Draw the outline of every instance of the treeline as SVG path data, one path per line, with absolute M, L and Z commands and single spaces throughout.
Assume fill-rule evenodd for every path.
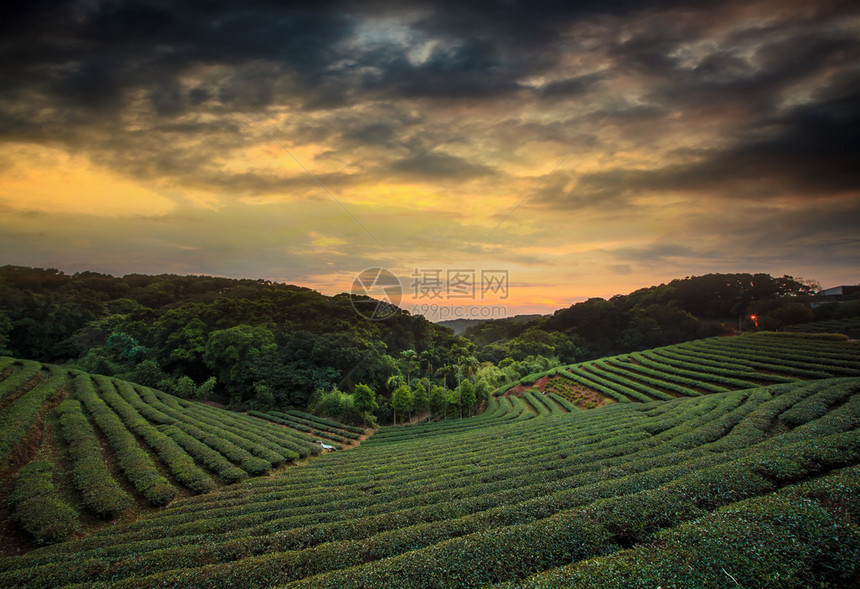
M 453 382 L 465 358 L 474 357 L 473 343 L 406 311 L 382 321 L 370 321 L 355 313 L 348 293 L 330 297 L 307 288 L 258 280 L 241 280 L 204 276 L 146 275 L 113 276 L 89 272 L 68 275 L 56 270 L 6 266 L 0 268 L 0 351 L 14 356 L 55 363 L 67 363 L 92 373 L 116 376 L 183 396 L 221 400 L 235 407 L 265 409 L 290 406 L 305 408 L 314 391 L 338 388 L 352 393 L 355 383 L 366 383 L 379 394 L 382 408 L 389 407 L 393 392 L 402 382 L 421 376 L 443 382 Z
M 737 327 L 739 318 L 745 329 L 753 326 L 749 314 L 756 314 L 759 328 L 774 329 L 815 319 L 807 304 L 812 287 L 787 275 L 777 279 L 766 274 L 715 274 L 677 280 L 607 300 L 595 298 L 529 321 L 518 319 L 484 322 L 467 330 L 466 338 L 404 311 L 383 321 L 369 321 L 356 313 L 349 293 L 330 297 L 307 288 L 258 280 L 192 276 L 134 274 L 118 277 L 88 271 L 69 275 L 53 269 L 0 266 L 0 353 L 52 363 L 65 363 L 92 373 L 115 376 L 187 398 L 212 399 L 243 409 L 315 408 L 321 413 L 355 422 L 374 418 L 386 423 L 410 414 L 467 415 L 495 388 L 560 365 L 712 336 Z M 376 409 L 350 409 L 357 383 L 367 384 L 376 396 Z
M 511 320 L 488 321 L 468 328 L 464 334 L 478 346 L 480 360 L 504 363 L 505 359 L 520 360 L 531 355 L 557 356 L 563 364 L 678 343 L 741 329 L 759 328 L 773 330 L 815 319 L 815 313 L 807 304 L 812 300 L 813 286 L 789 276 L 773 277 L 768 274 L 709 274 L 702 276 L 685 278 L 606 299 L 594 298 L 525 323 Z

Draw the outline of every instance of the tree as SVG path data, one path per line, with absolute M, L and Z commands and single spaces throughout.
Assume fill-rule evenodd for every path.
M 12 328 L 12 323 L 2 310 L 0 310 L 0 355 L 11 353 L 7 346 L 9 342 L 8 335 Z
M 140 345 L 135 338 L 126 333 L 119 332 L 115 332 L 108 337 L 103 349 L 112 359 L 118 362 L 127 362 L 136 363 L 140 362 L 146 357 L 147 353 L 146 348 Z
M 393 374 L 386 379 L 386 384 L 392 391 L 397 389 L 397 388 L 406 384 L 402 375 L 403 374 Z
M 758 328 L 765 330 L 776 330 L 781 329 L 787 326 L 811 322 L 815 320 L 815 314 L 807 305 L 795 302 L 779 301 L 775 301 L 769 305 L 761 305 L 765 309 L 761 311 L 756 310 L 758 317 Z
M 445 419 L 447 419 L 447 415 L 448 411 L 456 412 L 460 410 L 460 399 L 457 391 L 453 390 L 446 390 L 446 408 Z
M 413 389 L 413 409 L 417 414 L 427 410 L 429 402 L 429 397 L 426 386 L 423 380 L 422 381 L 418 381 Z
M 396 419 L 398 411 L 402 413 L 410 411 L 412 406 L 412 397 L 408 386 L 402 385 L 396 389 L 393 394 L 391 404 L 394 411 L 394 425 L 397 425 Z
M 178 380 L 176 385 L 174 388 L 174 394 L 179 397 L 185 399 L 189 399 L 194 398 L 196 391 L 195 385 L 192 379 L 187 376 L 183 376 Z
M 419 365 L 419 358 L 415 350 L 410 348 L 401 352 L 400 357 L 400 362 L 406 372 L 407 378 L 407 385 L 411 386 L 411 376 L 414 371 L 418 369 Z
M 200 400 L 211 400 L 213 396 L 216 383 L 217 383 L 215 376 L 209 378 L 196 388 L 194 392 L 194 398 Z
M 126 379 L 148 387 L 159 389 L 165 389 L 169 390 L 170 383 L 169 378 L 160 367 L 156 361 L 152 359 L 148 359 L 135 366 L 133 370 L 128 373 L 119 374 L 119 376 Z
M 432 385 L 429 396 L 429 404 L 431 413 L 437 415 L 445 411 L 447 406 L 446 391 L 444 387 L 437 385 Z
M 468 415 L 471 416 L 471 412 L 477 400 L 476 392 L 474 386 L 469 379 L 461 382 L 460 399 L 460 407 L 468 410 Z
M 366 425 L 366 416 L 379 408 L 376 398 L 376 393 L 368 386 L 362 383 L 355 385 L 354 394 L 354 407 L 361 413 L 363 424 Z
M 240 401 L 243 393 L 248 394 L 253 390 L 253 383 L 247 381 L 248 364 L 264 355 L 272 353 L 276 348 L 272 332 L 264 326 L 254 326 L 243 324 L 237 326 L 215 331 L 211 333 L 205 347 L 204 362 L 235 401 Z
M 327 391 L 320 389 L 313 394 L 308 405 L 308 410 L 316 414 L 333 418 L 339 421 L 345 422 L 354 420 L 356 411 L 354 403 L 355 399 L 353 395 L 345 393 L 334 386 L 331 390 Z

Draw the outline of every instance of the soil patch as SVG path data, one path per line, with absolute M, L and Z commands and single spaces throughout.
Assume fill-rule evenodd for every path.
M 563 376 L 544 376 L 532 385 L 518 385 L 506 392 L 504 396 L 522 396 L 525 391 L 535 389 L 545 392 L 552 392 L 566 399 L 581 409 L 590 409 L 608 405 L 616 401 L 594 390 L 579 384 Z

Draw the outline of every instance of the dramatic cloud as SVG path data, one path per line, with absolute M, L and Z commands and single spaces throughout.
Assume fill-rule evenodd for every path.
M 199 272 L 297 281 L 333 294 L 347 288 L 352 276 L 368 266 L 388 265 L 406 277 L 416 268 L 507 268 L 521 289 L 509 302 L 513 311 L 548 310 L 588 296 L 605 296 L 683 275 L 714 271 L 792 272 L 827 283 L 858 282 L 860 197 L 860 8 L 848 1 L 608 2 L 514 1 L 488 5 L 483 2 L 289 2 L 79 0 L 19 2 L 0 8 L 0 262 L 117 272 Z

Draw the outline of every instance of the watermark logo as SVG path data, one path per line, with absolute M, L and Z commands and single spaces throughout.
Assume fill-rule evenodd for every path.
M 409 312 L 414 315 L 419 314 L 432 321 L 452 319 L 497 319 L 507 317 L 507 309 L 502 305 L 491 305 L 486 303 L 509 299 L 509 270 L 483 270 L 464 268 L 443 269 L 437 268 L 415 268 L 411 275 L 411 293 L 404 293 L 400 279 L 389 270 L 382 268 L 370 268 L 357 275 L 352 284 L 352 304 L 358 314 L 370 320 L 379 321 L 400 313 L 400 304 L 405 294 L 411 294 L 412 308 Z
M 400 281 L 395 275 L 385 268 L 369 268 L 358 274 L 353 282 L 351 292 L 352 296 L 351 301 L 354 309 L 361 316 L 374 321 L 381 321 L 399 313 L 399 306 L 402 297 L 403 291 Z
M 458 299 L 483 300 L 493 297 L 500 299 L 507 299 L 509 294 L 509 270 L 481 270 L 464 268 L 444 270 L 440 269 L 414 268 L 411 277 L 412 296 L 417 300 L 454 300 Z

